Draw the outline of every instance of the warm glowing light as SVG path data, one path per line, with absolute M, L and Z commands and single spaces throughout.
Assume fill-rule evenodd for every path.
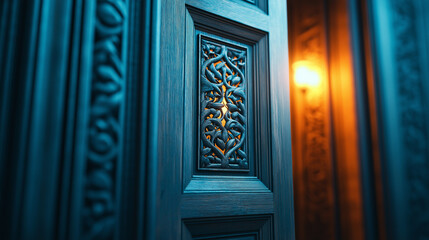
M 224 115 L 227 111 L 227 103 L 225 99 L 225 97 L 222 102 L 222 103 L 224 106 L 223 105 L 222 110 L 222 111 Z
M 317 87 L 320 85 L 321 81 L 321 77 L 320 70 L 313 64 L 307 61 L 300 61 L 293 64 L 294 76 L 294 78 L 295 84 L 299 87 L 304 89 Z
M 223 116 L 226 116 L 225 115 L 228 109 L 227 108 L 227 103 L 225 97 L 224 97 L 222 101 L 223 107 L 221 109 L 222 113 L 223 111 Z M 222 125 L 225 126 L 226 122 L 225 117 L 224 117 L 223 117 L 221 121 Z

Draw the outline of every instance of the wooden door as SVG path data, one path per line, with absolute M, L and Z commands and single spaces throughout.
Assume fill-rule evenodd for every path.
M 160 67 L 158 133 L 157 150 L 158 160 L 156 177 L 158 185 L 154 194 L 156 205 L 150 211 L 156 217 L 148 229 L 156 239 L 294 239 L 289 93 L 286 1 L 275 0 L 165 0 L 161 2 Z

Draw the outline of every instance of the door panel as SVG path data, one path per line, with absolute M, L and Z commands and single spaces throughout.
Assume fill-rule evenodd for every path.
M 161 239 L 248 239 L 294 239 L 290 137 L 289 94 L 288 82 L 286 2 L 278 1 L 244 1 L 234 0 L 212 1 L 206 0 L 166 1 L 162 4 L 161 46 L 160 121 L 159 145 L 157 227 L 157 236 Z M 165 229 L 178 230 L 172 232 Z
M 216 217 L 196 219 L 187 219 L 183 221 L 183 239 L 250 239 L 272 239 L 272 215 L 262 215 L 252 215 L 233 217 Z

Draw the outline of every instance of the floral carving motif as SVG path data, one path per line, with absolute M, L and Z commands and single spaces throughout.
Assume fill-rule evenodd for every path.
M 246 153 L 246 92 L 245 74 L 246 64 L 246 51 L 220 44 L 216 42 L 201 38 L 200 59 L 200 104 L 201 130 L 200 169 L 248 169 L 248 159 Z
M 126 3 L 121 0 L 98 0 L 96 7 L 95 40 L 94 49 L 92 84 L 91 97 L 88 148 L 84 197 L 83 224 L 83 239 L 113 239 L 115 226 L 116 216 L 115 203 L 116 205 L 115 189 L 116 171 L 120 155 L 121 125 L 120 114 L 124 97 L 124 62 L 122 57 L 124 24 L 126 17 Z

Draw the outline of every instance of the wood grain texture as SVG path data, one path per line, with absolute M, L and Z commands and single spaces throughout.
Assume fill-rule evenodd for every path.
M 160 60 L 159 95 L 159 99 L 157 107 L 159 107 L 158 120 L 157 139 L 157 151 L 156 158 L 158 161 L 156 169 L 157 173 L 157 185 L 155 194 L 156 196 L 156 203 L 155 207 L 157 211 L 154 227 L 157 229 L 153 239 L 179 239 L 181 226 L 180 223 L 180 206 L 182 155 L 183 147 L 183 134 L 188 134 L 183 132 L 183 113 L 184 67 L 183 63 L 184 57 L 184 46 L 185 6 L 183 1 L 179 1 L 161 0 L 161 27 L 159 53 Z
M 268 48 L 267 35 L 259 30 L 251 28 L 245 25 L 218 18 L 214 15 L 190 7 L 187 12 L 186 39 L 185 85 L 187 85 L 185 92 L 185 107 L 190 110 L 185 112 L 185 132 L 193 133 L 184 138 L 187 147 L 184 150 L 184 188 L 189 183 L 192 174 L 202 174 L 202 171 L 195 171 L 196 154 L 195 146 L 198 142 L 199 135 L 195 134 L 195 126 L 199 123 L 195 120 L 199 118 L 194 106 L 198 101 L 195 96 L 198 94 L 197 74 L 197 54 L 196 50 L 199 43 L 196 38 L 196 34 L 203 32 L 211 36 L 223 36 L 224 39 L 234 39 L 234 44 L 240 44 L 236 41 L 244 42 L 249 45 L 248 58 L 248 99 L 248 124 L 249 154 L 250 162 L 249 173 L 238 175 L 258 176 L 269 189 L 272 181 L 271 177 L 270 142 L 270 130 L 269 101 L 269 97 L 270 93 L 269 88 L 268 63 L 264 60 L 268 58 L 267 50 Z M 220 175 L 219 171 L 210 175 Z M 246 33 L 241 35 L 242 32 Z
M 251 27 L 266 31 L 269 27 L 270 21 L 270 17 L 264 12 L 260 9 L 253 5 L 245 3 L 241 1 L 236 1 L 224 0 L 216 1 L 216 5 L 212 0 L 187 0 L 186 3 L 188 5 L 211 13 L 220 16 L 225 19 L 240 23 L 245 25 Z
M 233 176 L 229 177 L 225 176 L 193 176 L 192 180 L 189 183 L 186 187 L 184 193 L 211 192 L 267 192 L 271 192 L 264 183 L 263 183 L 256 177 L 237 177 Z
M 0 2 L 0 35 L 8 35 L 0 40 L 0 88 L 1 97 L 0 110 L 0 147 L 1 195 L 0 204 L 9 208 L 2 209 L 1 235 L 4 231 L 7 239 L 174 239 L 198 237 L 244 239 L 273 239 L 284 234 L 274 233 L 274 223 L 292 230 L 291 209 L 283 213 L 283 200 L 291 206 L 291 198 L 273 197 L 292 194 L 291 182 L 275 180 L 285 175 L 279 170 L 273 175 L 271 109 L 271 73 L 280 69 L 270 69 L 270 31 L 276 32 L 286 17 L 285 5 L 279 5 L 282 9 L 274 18 L 267 14 L 267 1 L 261 0 L 255 4 L 240 0 L 225 1 L 145 0 L 98 0 L 90 1 L 19 0 Z M 194 135 L 197 109 L 188 110 L 198 105 L 194 78 L 186 78 L 191 74 L 196 74 L 195 58 L 195 29 L 249 46 L 249 77 L 255 85 L 248 88 L 252 95 L 249 105 L 259 108 L 248 115 L 254 136 L 249 154 L 260 162 L 249 165 L 249 171 L 243 174 L 229 173 L 224 176 L 199 171 L 195 168 L 197 149 Z M 287 147 L 290 142 L 287 135 L 275 139 Z M 288 155 L 285 162 L 274 167 L 292 167 Z M 287 115 L 281 115 L 276 121 L 288 123 Z M 287 35 L 275 33 L 277 40 Z M 285 59 L 288 52 L 282 52 L 280 58 Z M 206 224 L 200 229 L 196 223 Z M 273 193 L 275 185 L 279 194 Z M 191 225 L 191 235 L 186 236 Z M 285 161 L 280 157 L 275 161 Z
M 280 1 L 275 3 L 276 10 L 270 11 L 270 16 L 257 7 L 242 1 L 176 1 L 162 9 L 163 28 L 161 50 L 161 70 L 160 114 L 159 149 L 158 190 L 157 196 L 159 217 L 156 223 L 164 226 L 157 230 L 157 237 L 170 238 L 177 238 L 176 233 L 181 219 L 198 221 L 199 218 L 210 219 L 238 216 L 244 216 L 258 214 L 273 216 L 273 228 L 269 229 L 265 239 L 294 239 L 291 168 L 288 84 L 287 73 L 282 72 L 287 61 L 286 5 Z M 197 114 L 198 106 L 197 64 L 198 48 L 197 35 L 201 32 L 250 46 L 252 74 L 253 87 L 250 101 L 254 106 L 254 112 L 248 118 L 255 123 L 251 129 L 255 132 L 253 156 L 257 160 L 253 170 L 251 164 L 249 173 L 215 173 L 199 170 L 196 165 L 198 157 L 198 132 L 195 128 L 200 121 Z M 185 227 L 182 226 L 183 238 L 191 238 Z M 237 234 L 232 227 L 224 227 L 226 231 Z M 276 143 L 276 154 L 272 153 L 274 139 Z M 276 101 L 277 107 L 272 109 L 272 101 Z M 176 195 L 179 188 L 181 195 Z
M 208 193 L 204 194 L 183 194 L 181 213 L 183 218 L 215 217 L 224 216 L 244 215 L 255 214 L 271 214 L 274 212 L 273 197 L 272 193 Z
M 269 48 L 270 79 L 271 103 L 271 118 L 272 144 L 271 148 L 273 163 L 273 179 L 274 205 L 275 213 L 274 218 L 277 219 L 274 224 L 275 230 L 275 239 L 295 239 L 294 217 L 293 196 L 292 154 L 291 143 L 291 135 L 289 81 L 288 43 L 286 3 L 285 1 L 277 0 L 269 1 L 269 7 L 271 19 L 270 25 Z

